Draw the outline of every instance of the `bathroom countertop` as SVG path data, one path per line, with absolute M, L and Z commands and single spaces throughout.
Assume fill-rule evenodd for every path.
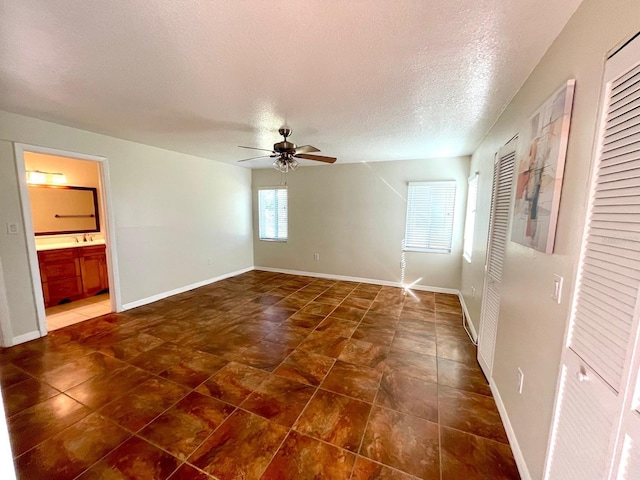
M 95 240 L 94 241 L 80 242 L 78 243 L 74 242 L 58 243 L 52 244 L 36 245 L 36 251 L 44 251 L 69 248 L 86 247 L 92 246 L 105 245 L 105 240 Z

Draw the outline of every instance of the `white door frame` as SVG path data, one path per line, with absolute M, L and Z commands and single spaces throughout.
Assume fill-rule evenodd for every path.
M 89 161 L 97 162 L 98 166 L 100 191 L 99 190 L 100 199 L 104 208 L 103 216 L 105 220 L 103 225 L 106 244 L 107 265 L 110 294 L 111 310 L 115 312 L 122 311 L 115 231 L 108 161 L 105 157 L 19 143 L 14 143 L 16 169 L 19 181 L 19 193 L 27 245 L 30 269 L 40 336 L 45 336 L 47 332 L 44 298 L 42 291 L 41 280 L 32 219 L 24 156 L 25 152 L 44 154 Z

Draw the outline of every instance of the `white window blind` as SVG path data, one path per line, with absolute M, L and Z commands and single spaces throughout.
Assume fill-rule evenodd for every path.
M 478 189 L 478 175 L 477 173 L 469 179 L 468 186 L 468 195 L 466 211 L 464 236 L 463 249 L 463 257 L 469 262 L 471 262 L 472 254 L 475 223 L 476 209 Z
M 270 188 L 268 189 L 260 189 L 258 193 L 259 213 L 259 237 L 261 240 L 286 241 L 288 237 L 288 219 L 287 188 Z
M 410 182 L 408 189 L 407 210 L 405 240 L 405 250 L 441 253 L 450 253 L 452 240 L 455 202 L 456 185 L 455 181 L 440 181 L 436 182 Z

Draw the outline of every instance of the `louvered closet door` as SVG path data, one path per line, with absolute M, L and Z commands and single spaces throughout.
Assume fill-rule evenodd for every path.
M 640 201 L 640 179 L 640 38 L 638 38 L 611 60 L 612 69 L 622 69 L 631 64 L 636 65 L 613 82 L 611 101 L 611 119 L 606 126 L 609 133 L 605 141 L 607 153 L 603 156 L 603 164 L 605 155 L 610 157 L 615 153 L 616 149 L 621 152 L 614 175 L 626 171 L 633 172 L 633 177 L 629 174 L 629 196 L 627 201 L 629 221 L 636 224 L 624 238 L 634 245 L 634 273 L 637 280 L 640 269 L 637 265 L 640 255 L 639 219 Z M 640 341 L 638 305 L 640 298 L 640 291 L 636 283 L 635 310 L 631 324 L 627 327 L 629 332 L 620 390 L 620 395 L 622 402 L 622 415 L 614 459 L 614 477 L 618 480 L 640 480 Z
M 499 152 L 498 159 L 494 165 L 488 251 L 484 287 L 480 330 L 478 348 L 478 360 L 487 378 L 491 378 L 498 321 L 500 301 L 500 289 L 504 257 L 508 235 L 511 196 L 515 158 L 515 146 L 516 140 L 514 139 Z
M 638 399 L 640 386 L 640 377 L 639 368 L 640 358 L 636 358 L 634 369 L 634 374 L 635 382 L 632 384 L 623 407 L 623 415 L 621 425 L 620 439 L 615 457 L 615 465 L 617 470 L 617 474 L 614 478 L 618 480 L 635 480 L 640 479 L 640 397 Z
M 630 66 L 628 46 L 606 63 L 602 133 L 597 154 L 583 245 L 581 253 L 571 318 L 563 358 L 562 373 L 547 464 L 547 479 L 570 480 L 640 479 L 640 456 L 637 402 L 633 402 L 631 375 L 632 355 L 637 348 L 638 301 L 640 290 L 640 65 L 640 42 L 635 41 L 636 59 Z M 617 472 L 619 461 L 634 448 L 635 455 L 625 468 L 635 469 L 632 474 Z M 623 431 L 626 420 L 628 432 Z

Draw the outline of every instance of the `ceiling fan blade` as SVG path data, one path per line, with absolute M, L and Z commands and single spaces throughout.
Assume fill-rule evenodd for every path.
M 297 158 L 299 158 L 317 161 L 328 163 L 332 163 L 336 162 L 337 158 L 331 157 L 321 156 L 317 155 L 313 155 L 301 153 L 302 154 L 297 154 L 293 155 Z
M 256 159 L 264 158 L 268 158 L 271 156 L 266 155 L 262 155 L 264 156 L 253 157 L 245 159 L 239 160 L 236 162 L 243 162 Z
M 295 148 L 295 153 L 309 153 L 320 152 L 320 150 L 315 147 L 308 145 L 303 145 L 305 146 L 300 146 Z
M 266 151 L 272 153 L 276 153 L 272 150 L 266 149 L 253 147 L 243 146 L 237 146 L 240 148 L 251 149 L 255 150 Z

